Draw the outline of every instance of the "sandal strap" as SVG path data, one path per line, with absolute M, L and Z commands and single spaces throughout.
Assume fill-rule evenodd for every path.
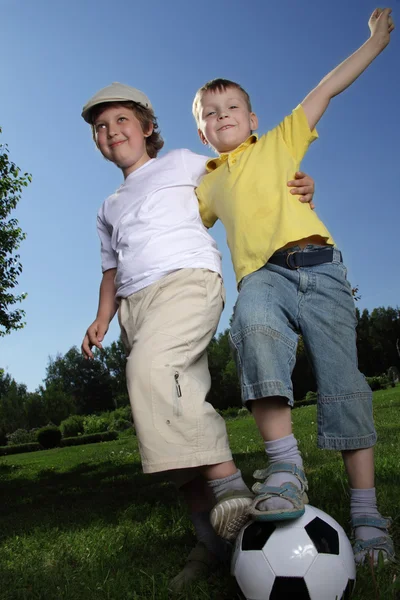
M 379 536 L 367 540 L 355 539 L 353 546 L 353 551 L 355 555 L 368 553 L 372 551 L 381 551 L 385 552 L 389 560 L 394 561 L 395 557 L 394 547 L 392 539 L 388 536 Z
M 353 529 L 359 527 L 365 526 L 378 528 L 387 531 L 392 523 L 392 519 L 383 517 L 373 517 L 369 515 L 358 515 L 351 518 L 351 525 Z
M 270 475 L 283 472 L 288 473 L 296 477 L 299 481 L 301 485 L 301 492 L 308 490 L 308 483 L 303 469 L 294 463 L 286 462 L 278 462 L 270 464 L 267 468 L 257 470 L 253 473 L 253 477 L 259 480 L 263 480 L 267 479 Z
M 280 497 L 290 502 L 296 510 L 303 508 L 304 504 L 303 499 L 303 494 L 301 489 L 291 482 L 288 482 L 279 487 L 269 486 L 264 483 L 256 483 L 252 489 L 257 495 L 253 502 L 252 508 L 256 508 L 260 502 L 275 497 Z

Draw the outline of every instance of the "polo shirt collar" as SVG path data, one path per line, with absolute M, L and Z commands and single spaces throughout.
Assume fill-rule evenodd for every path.
M 251 145 L 255 143 L 258 139 L 258 134 L 254 133 L 249 136 L 245 141 L 232 151 L 228 153 L 223 153 L 219 155 L 219 157 L 208 160 L 206 164 L 206 170 L 209 172 L 213 171 L 230 158 L 239 155 Z

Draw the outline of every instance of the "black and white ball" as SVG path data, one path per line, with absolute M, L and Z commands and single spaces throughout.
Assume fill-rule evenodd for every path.
M 298 519 L 278 522 L 251 522 L 242 529 L 236 541 L 232 561 L 231 570 L 247 600 L 280 600 L 286 598 L 296 598 L 296 600 L 344 600 L 350 598 L 356 579 L 356 568 L 351 544 L 342 527 L 329 515 L 311 505 L 306 505 L 305 514 Z

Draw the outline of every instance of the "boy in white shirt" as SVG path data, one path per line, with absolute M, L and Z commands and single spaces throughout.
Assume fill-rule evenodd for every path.
M 125 180 L 115 193 L 105 200 L 98 213 L 97 226 L 100 238 L 103 275 L 96 319 L 88 328 L 82 346 L 84 357 L 93 358 L 92 346 L 100 348 L 110 322 L 118 310 L 121 336 L 127 351 L 127 384 L 144 473 L 170 471 L 171 478 L 182 490 L 190 510 L 198 541 L 184 570 L 175 579 L 171 586 L 177 591 L 203 574 L 228 553 L 225 542 L 215 534 L 209 520 L 209 514 L 216 498 L 228 495 L 238 504 L 239 520 L 233 511 L 224 524 L 225 537 L 229 540 L 231 529 L 234 533 L 247 518 L 242 508 L 251 504 L 253 497 L 232 459 L 224 420 L 205 399 L 211 385 L 206 350 L 215 333 L 224 304 L 225 295 L 221 272 L 221 256 L 214 241 L 201 222 L 195 190 L 205 172 L 206 158 L 181 148 L 156 159 L 163 143 L 149 99 L 140 91 L 118 82 L 99 91 L 84 107 L 82 116 L 91 125 L 94 139 L 103 156 L 121 169 Z M 310 179 L 301 177 L 295 182 L 300 194 L 309 191 Z M 312 194 L 307 194 L 301 201 L 310 201 Z

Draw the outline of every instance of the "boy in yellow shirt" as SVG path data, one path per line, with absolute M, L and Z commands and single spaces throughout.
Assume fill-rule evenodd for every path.
M 210 228 L 219 218 L 225 226 L 239 290 L 230 335 L 240 379 L 243 401 L 251 410 L 264 441 L 269 467 L 253 474 L 263 482 L 253 486 L 256 496 L 248 512 L 253 519 L 272 521 L 297 518 L 303 514 L 307 488 L 301 455 L 292 432 L 291 409 L 293 402 L 291 375 L 295 363 L 298 332 L 302 335 L 315 372 L 318 388 L 318 447 L 341 451 L 349 482 L 351 497 L 351 519 L 355 537 L 354 552 L 357 563 L 362 563 L 369 554 L 376 563 L 380 551 L 386 560 L 395 558 L 393 544 L 388 532 L 390 521 L 379 514 L 376 503 L 373 447 L 376 441 L 372 410 L 372 393 L 357 365 L 355 308 L 341 253 L 336 247 L 330 233 L 310 207 L 299 203 L 288 193 L 286 181 L 297 169 L 310 143 L 317 138 L 315 127 L 327 108 L 330 100 L 352 84 L 387 45 L 394 26 L 388 9 L 376 9 L 369 20 L 370 38 L 363 46 L 324 78 L 299 106 L 274 129 L 258 139 L 252 132 L 257 129 L 257 117 L 252 110 L 249 96 L 239 84 L 221 79 L 210 81 L 198 91 L 193 104 L 193 110 L 201 140 L 215 149 L 220 156 L 207 162 L 208 173 L 197 189 L 201 215 L 205 225 Z M 229 519 L 231 500 L 221 496 L 210 515 L 218 534 L 223 532 L 224 519 Z

